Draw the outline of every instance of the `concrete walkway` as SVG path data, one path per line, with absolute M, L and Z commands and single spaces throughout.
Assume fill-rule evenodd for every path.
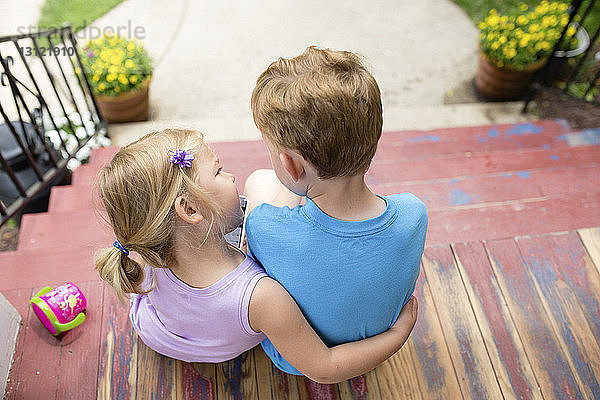
M 136 125 L 135 133 L 126 125 L 110 127 L 113 134 L 129 133 L 120 143 L 130 140 L 148 127 L 176 125 L 198 128 L 214 140 L 255 139 L 258 135 L 251 118 L 249 100 L 256 78 L 273 61 L 280 57 L 291 57 L 299 54 L 309 45 L 350 50 L 364 56 L 382 90 L 384 107 L 384 130 L 393 130 L 439 127 L 444 125 L 463 125 L 500 122 L 517 122 L 519 106 L 456 107 L 439 111 L 449 93 L 464 92 L 461 88 L 475 76 L 477 61 L 477 30 L 465 13 L 450 0 L 381 0 L 377 1 L 333 0 L 326 2 L 312 0 L 294 1 L 263 0 L 210 2 L 187 0 L 126 0 L 79 34 L 81 45 L 98 32 L 111 28 L 124 36 L 141 38 L 154 59 L 155 69 L 151 90 L 151 119 L 156 123 Z M 26 25 L 29 18 L 34 23 L 38 14 L 31 11 L 39 7 L 41 0 L 25 0 L 29 5 L 15 19 L 19 25 Z M 11 23 L 2 12 L 3 33 Z M 467 95 L 462 102 L 476 102 L 475 97 Z M 19 9 L 12 7 L 8 12 L 19 14 Z
M 381 88 L 386 112 L 408 106 L 441 105 L 447 92 L 475 75 L 477 56 L 477 29 L 459 7 L 447 0 L 424 0 L 420 1 L 396 0 L 375 1 L 335 0 L 325 2 L 312 0 L 302 1 L 254 0 L 243 2 L 205 2 L 186 0 L 127 0 L 93 24 L 99 27 L 142 26 L 146 35 L 145 44 L 156 61 L 154 80 L 151 87 L 152 119 L 165 120 L 248 118 L 250 95 L 256 79 L 269 63 L 281 56 L 290 57 L 299 54 L 309 45 L 351 50 L 365 56 Z

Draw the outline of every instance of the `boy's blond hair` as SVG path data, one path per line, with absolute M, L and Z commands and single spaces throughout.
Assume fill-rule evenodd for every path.
M 199 170 L 198 161 L 192 162 L 192 167 L 183 169 L 169 161 L 168 151 L 178 149 L 186 150 L 197 158 L 205 149 L 206 145 L 200 132 L 180 129 L 166 129 L 159 132 L 149 133 L 142 138 L 122 148 L 114 157 L 109 164 L 100 170 L 94 188 L 103 204 L 103 208 L 117 238 L 127 251 L 135 251 L 143 258 L 144 262 L 154 267 L 173 267 L 176 261 L 173 251 L 173 233 L 176 216 L 174 205 L 175 199 L 179 196 L 186 196 L 201 203 L 204 208 L 213 214 L 213 219 L 220 219 L 220 208 L 207 192 L 196 183 Z M 100 252 L 95 261 L 95 267 L 101 278 L 111 285 L 120 299 L 127 293 L 148 293 L 142 286 L 144 276 L 143 267 L 119 249 L 111 247 Z
M 252 94 L 251 104 L 255 124 L 265 137 L 281 147 L 297 151 L 316 168 L 319 177 L 323 179 L 364 174 L 367 170 L 375 153 L 382 128 L 382 108 L 380 90 L 374 78 L 361 62 L 358 56 L 350 52 L 321 49 L 311 46 L 302 55 L 289 59 L 281 58 L 270 65 L 259 77 Z

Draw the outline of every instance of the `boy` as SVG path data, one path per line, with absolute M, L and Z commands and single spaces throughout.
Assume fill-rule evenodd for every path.
M 364 176 L 375 153 L 382 127 L 382 108 L 379 88 L 373 77 L 353 53 L 309 47 L 301 56 L 275 61 L 258 78 L 251 101 L 254 120 L 268 148 L 274 172 L 256 171 L 245 184 L 251 208 L 267 198 L 271 204 L 260 204 L 248 215 L 246 226 L 248 252 L 265 267 L 268 274 L 282 284 L 296 301 L 310 324 L 328 346 L 369 337 L 386 330 L 391 326 L 412 294 L 419 272 L 427 225 L 427 213 L 424 204 L 411 193 L 381 197 L 371 192 L 365 183 Z M 261 345 L 276 366 L 287 373 L 302 375 L 280 355 L 267 338 Z M 306 205 L 300 205 L 299 196 L 306 197 Z

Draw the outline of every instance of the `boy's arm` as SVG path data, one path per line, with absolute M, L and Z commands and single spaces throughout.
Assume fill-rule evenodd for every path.
M 417 315 L 417 301 L 412 297 L 402 310 L 395 324 L 387 331 L 373 337 L 328 348 L 310 326 L 299 308 L 291 296 L 278 282 L 270 278 L 262 278 L 257 284 L 251 297 L 249 314 L 250 324 L 254 330 L 264 332 L 283 357 L 304 375 L 319 383 L 337 383 L 368 372 L 390 357 L 399 350 L 408 338 L 414 326 Z

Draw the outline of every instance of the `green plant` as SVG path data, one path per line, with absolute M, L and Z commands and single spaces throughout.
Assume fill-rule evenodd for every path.
M 552 51 L 564 28 L 569 22 L 568 10 L 569 4 L 557 1 L 552 2 L 545 0 L 531 10 L 526 3 L 520 3 L 517 9 L 507 15 L 501 15 L 494 9 L 490 10 L 485 20 L 478 24 L 480 31 L 480 47 L 483 53 L 494 63 L 499 67 L 507 66 L 520 70 L 549 56 Z M 577 45 L 577 39 L 573 37 L 577 29 L 572 25 L 567 30 L 566 46 L 570 48 Z
M 93 91 L 97 95 L 103 95 L 114 96 L 138 89 L 147 83 L 152 73 L 152 61 L 142 44 L 135 40 L 127 40 L 115 35 L 105 35 L 105 36 L 91 41 L 82 48 L 81 57 L 83 66 Z

